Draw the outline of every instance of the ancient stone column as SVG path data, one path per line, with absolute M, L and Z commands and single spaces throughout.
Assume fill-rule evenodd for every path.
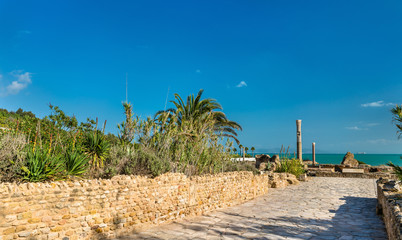
M 301 120 L 296 120 L 297 132 L 297 158 L 300 160 L 302 160 L 302 148 L 301 131 Z
M 314 167 L 316 163 L 315 150 L 315 142 L 313 142 L 312 145 L 312 155 L 313 165 Z

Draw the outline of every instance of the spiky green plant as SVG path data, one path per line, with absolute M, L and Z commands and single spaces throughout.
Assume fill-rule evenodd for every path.
M 64 156 L 65 162 L 65 166 L 66 174 L 70 176 L 81 176 L 87 172 L 89 165 L 89 160 L 88 156 L 79 151 L 75 149 L 70 149 L 65 152 Z
M 101 132 L 97 131 L 92 131 L 94 132 L 90 132 L 86 133 L 85 138 L 83 143 L 84 151 L 87 155 L 88 155 L 93 167 L 99 168 L 104 166 L 104 161 L 107 156 L 108 156 L 110 148 L 110 145 Z
M 221 105 L 214 99 L 210 98 L 205 99 L 201 99 L 203 91 L 201 88 L 196 97 L 192 94 L 188 96 L 185 102 L 179 94 L 175 93 L 175 100 L 171 101 L 176 107 L 167 110 L 163 110 L 156 113 L 155 119 L 159 120 L 160 115 L 164 116 L 164 113 L 168 113 L 168 115 L 176 117 L 176 123 L 180 126 L 187 121 L 198 121 L 196 120 L 206 121 L 207 118 L 214 122 L 214 123 L 211 127 L 216 133 L 224 137 L 228 137 L 234 139 L 239 145 L 239 141 L 237 138 L 236 130 L 242 130 L 241 126 L 236 122 L 228 120 L 226 116 L 221 110 L 223 109 Z M 212 117 L 208 116 L 211 115 Z
M 26 159 L 26 165 L 22 167 L 23 173 L 23 179 L 27 181 L 34 182 L 57 179 L 62 177 L 62 174 L 64 170 L 64 163 L 60 156 L 48 153 L 48 151 L 41 148 L 36 148 L 35 150 L 30 148 L 27 152 Z
M 391 109 L 391 113 L 393 114 L 393 120 L 397 129 L 398 138 L 401 138 L 402 136 L 402 105 L 396 105 L 395 107 Z

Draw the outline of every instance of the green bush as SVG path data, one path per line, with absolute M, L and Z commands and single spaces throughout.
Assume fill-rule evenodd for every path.
M 293 174 L 297 177 L 298 177 L 305 172 L 303 164 L 297 159 L 285 159 L 281 161 L 281 165 L 277 170 L 276 168 L 276 172 L 284 172 Z
M 108 141 L 107 141 L 102 133 L 97 130 L 96 130 L 92 132 L 88 132 L 85 134 L 85 138 L 83 144 L 85 153 L 88 155 L 93 166 L 99 168 L 99 167 L 103 167 L 105 158 L 108 156 L 110 149 L 110 145 Z
M 63 177 L 63 171 L 65 170 L 65 166 L 63 161 L 59 156 L 50 154 L 49 152 L 40 148 L 35 149 L 28 149 L 26 157 L 26 165 L 22 167 L 23 173 L 23 179 L 27 181 L 34 182 L 44 181 L 49 180 L 55 180 L 59 179 Z
M 70 176 L 81 176 L 86 173 L 89 166 L 88 161 L 89 163 L 89 159 L 88 156 L 79 151 L 75 149 L 76 150 L 67 150 L 64 155 L 65 165 L 66 174 Z

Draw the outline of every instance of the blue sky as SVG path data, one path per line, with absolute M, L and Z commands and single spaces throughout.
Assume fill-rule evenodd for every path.
M 124 119 L 121 103 L 125 100 L 125 78 L 128 73 L 128 97 L 136 113 L 143 117 L 150 116 L 165 107 L 166 95 L 172 101 L 174 92 L 186 96 L 204 88 L 204 96 L 218 99 L 230 119 L 239 122 L 244 128 L 239 137 L 244 146 L 253 146 L 259 151 L 276 151 L 282 145 L 296 147 L 295 120 L 302 119 L 303 144 L 307 151 L 314 140 L 317 145 L 317 152 L 326 153 L 364 152 L 371 153 L 402 153 L 402 140 L 398 141 L 389 111 L 393 104 L 402 104 L 402 2 L 356 1 L 106 1 L 33 1 L 1 0 L 0 8 L 0 107 L 15 111 L 20 107 L 41 116 L 49 114 L 48 103 L 59 106 L 68 114 L 74 114 L 82 121 L 89 117 L 108 120 L 108 131 L 117 132 L 116 125 Z

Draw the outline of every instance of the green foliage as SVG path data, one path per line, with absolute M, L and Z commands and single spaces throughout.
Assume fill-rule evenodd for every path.
M 293 174 L 297 177 L 298 177 L 305 172 L 303 164 L 300 161 L 300 160 L 294 158 L 292 159 L 288 159 L 284 158 L 286 159 L 281 160 L 281 165 L 277 170 L 276 168 L 276 172 L 285 172 Z
M 126 102 L 127 103 L 123 103 L 124 111 L 126 118 L 125 122 L 122 123 L 118 125 L 118 128 L 120 132 L 118 137 L 122 141 L 123 145 L 125 143 L 130 143 L 133 141 L 135 134 L 135 129 L 139 120 L 139 118 L 134 118 L 133 115 L 132 106 L 131 104 Z
M 42 119 L 38 118 L 33 114 L 19 109 L 14 113 L 0 108 L 0 181 L 18 180 L 33 181 L 41 181 L 61 179 L 71 176 L 102 177 L 111 177 L 117 174 L 143 174 L 155 176 L 168 172 L 179 172 L 191 175 L 249 169 L 255 171 L 251 166 L 230 162 L 232 150 L 236 153 L 231 140 L 237 141 L 237 130 L 242 130 L 238 123 L 228 120 L 226 116 L 222 111 L 222 106 L 214 99 L 201 99 L 203 91 L 201 89 L 196 96 L 190 94 L 185 101 L 177 94 L 172 102 L 176 108 L 158 112 L 155 118 L 141 119 L 133 113 L 132 105 L 128 103 L 123 103 L 125 121 L 118 125 L 119 135 L 104 134 L 105 125 L 102 131 L 98 130 L 98 119 L 92 120 L 88 118 L 86 123 L 79 123 L 75 116 L 69 116 L 58 107 L 49 104 L 50 114 Z
M 175 100 L 171 101 L 175 106 L 175 108 L 172 108 L 165 111 L 160 111 L 156 113 L 155 118 L 160 121 L 161 116 L 163 118 L 168 114 L 169 118 L 173 118 L 177 125 L 180 127 L 186 122 L 209 121 L 213 121 L 213 124 L 207 127 L 211 128 L 217 135 L 231 138 L 238 143 L 237 135 L 236 130 L 242 130 L 241 126 L 237 123 L 233 121 L 230 121 L 222 111 L 222 106 L 214 99 L 209 98 L 201 100 L 203 91 L 201 88 L 196 97 L 192 94 L 188 96 L 185 103 L 179 94 L 175 94 Z
M 398 178 L 401 182 L 402 180 L 402 168 L 400 166 L 396 165 L 395 166 L 392 162 L 388 162 L 390 163 L 387 163 L 387 165 L 392 167 L 395 174 Z
M 224 172 L 239 171 L 250 171 L 254 173 L 254 174 L 258 174 L 260 173 L 258 169 L 256 168 L 255 167 L 255 163 L 253 162 L 249 162 L 245 161 L 247 162 L 227 162 L 223 170 Z
M 397 129 L 397 133 L 399 138 L 401 138 L 402 136 L 402 105 L 396 105 L 395 107 L 391 109 L 391 113 L 393 114 L 393 120 Z
M 99 168 L 99 167 L 103 167 L 105 158 L 109 155 L 110 145 L 101 132 L 97 131 L 92 131 L 94 132 L 87 132 L 84 139 L 83 146 L 85 153 L 88 155 L 93 166 Z
M 48 180 L 60 179 L 64 170 L 64 163 L 60 157 L 61 156 L 49 154 L 49 152 L 39 148 L 36 149 L 28 149 L 26 157 L 26 165 L 22 167 L 23 173 L 23 179 L 32 182 L 36 182 Z
M 88 156 L 79 151 L 75 149 L 70 149 L 72 150 L 67 150 L 64 155 L 65 165 L 66 174 L 70 176 L 81 176 L 86 173 L 87 170 L 89 166 L 88 161 L 89 163 L 89 159 Z

